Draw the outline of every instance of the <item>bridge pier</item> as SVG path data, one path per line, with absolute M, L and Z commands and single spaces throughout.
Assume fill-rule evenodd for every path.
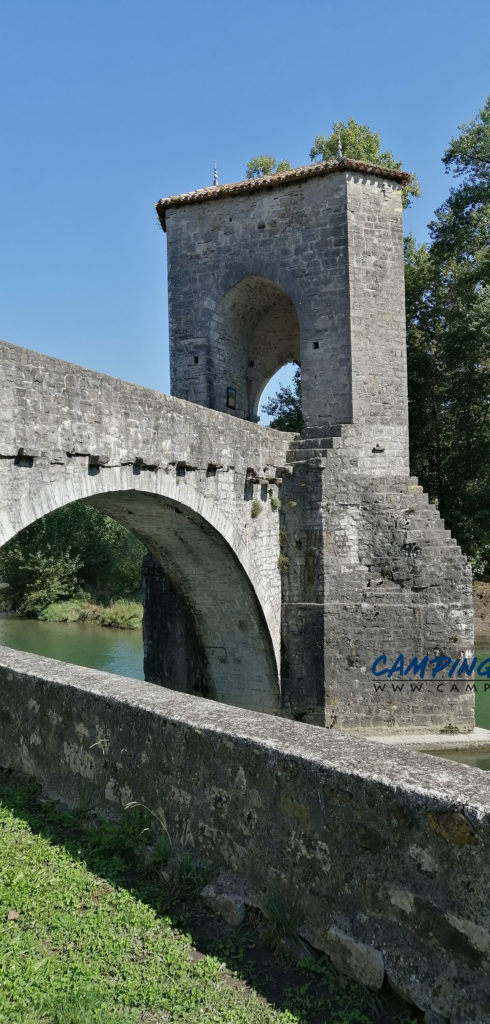
M 205 656 L 201 649 L 192 618 L 184 601 L 174 589 L 157 561 L 151 554 L 147 553 L 142 562 L 142 571 L 144 666 L 145 680 L 185 693 L 208 697 L 214 696 L 206 679 Z

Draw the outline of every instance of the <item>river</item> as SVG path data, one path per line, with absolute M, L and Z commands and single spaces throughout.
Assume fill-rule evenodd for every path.
M 12 615 L 1 615 L 0 620 L 0 644 L 14 648 L 77 664 L 143 680 L 143 647 L 141 630 L 112 629 L 89 623 L 50 623 L 32 619 L 25 619 Z M 476 711 L 476 725 L 490 730 L 490 689 L 484 693 L 484 683 L 490 680 L 477 680 Z M 452 751 L 442 755 L 490 771 L 490 751 Z M 480 640 L 475 652 L 480 661 L 490 657 L 490 636 L 485 640 Z
M 34 619 L 25 619 L 12 615 L 1 615 L 0 620 L 0 644 L 14 648 L 84 666 L 144 680 L 142 630 L 128 630 L 107 628 L 93 623 L 58 623 L 44 622 Z

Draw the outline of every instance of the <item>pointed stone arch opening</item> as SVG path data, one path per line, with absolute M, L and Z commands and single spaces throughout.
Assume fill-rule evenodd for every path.
M 289 362 L 278 368 L 265 383 L 262 391 L 259 396 L 258 405 L 259 420 L 262 425 L 269 425 L 270 420 L 276 416 L 266 413 L 264 408 L 272 398 L 276 399 L 281 391 L 288 389 L 296 402 L 296 395 L 295 374 L 300 368 L 299 364 L 295 362 Z M 298 430 L 302 430 L 302 425 L 298 425 Z M 291 426 L 291 430 L 296 429 Z
M 220 390 L 215 396 L 215 406 L 242 418 L 257 421 L 260 397 L 268 381 L 286 363 L 300 361 L 300 328 L 296 309 L 290 296 L 273 280 L 258 275 L 247 275 L 229 289 L 218 304 L 213 316 L 213 333 L 215 342 L 216 364 L 215 381 Z

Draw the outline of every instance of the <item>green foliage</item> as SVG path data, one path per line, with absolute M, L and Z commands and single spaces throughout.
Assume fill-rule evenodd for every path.
M 273 156 L 260 155 L 251 159 L 247 164 L 246 171 L 246 179 L 256 178 L 275 173 L 280 173 L 291 169 L 291 164 L 286 160 L 281 160 L 278 164 Z
M 488 574 L 490 563 L 490 248 L 490 97 L 475 120 L 462 126 L 460 136 L 452 141 L 443 158 L 447 171 L 453 173 L 457 182 L 451 189 L 448 200 L 436 211 L 436 218 L 430 225 L 432 245 L 417 248 L 412 238 L 407 239 L 405 251 L 411 450 L 412 471 L 417 474 L 432 500 L 437 500 L 441 514 L 472 562 L 476 575 Z
M 251 507 L 251 517 L 256 518 L 262 513 L 263 509 L 263 505 L 261 501 L 257 499 L 253 499 Z
M 298 905 L 297 894 L 292 894 L 291 901 L 286 904 L 280 895 L 270 896 L 265 902 L 263 908 L 263 929 L 266 941 L 274 947 L 278 947 L 297 933 L 302 921 L 302 916 Z
M 113 602 L 107 607 L 100 609 L 97 620 L 101 625 L 120 628 L 133 629 L 137 629 L 141 627 L 143 612 L 142 605 L 126 599 L 120 599 Z
M 61 599 L 71 597 L 81 589 L 94 593 L 102 601 L 134 591 L 140 587 L 142 557 L 146 549 L 134 536 L 121 525 L 96 509 L 78 502 L 74 502 L 43 517 L 26 528 L 0 550 L 0 578 L 9 584 L 8 594 L 14 608 L 26 614 L 37 614 L 42 608 Z
M 357 123 L 354 119 L 350 118 L 347 124 L 342 121 L 334 122 L 333 131 L 328 137 L 322 136 L 317 136 L 314 141 L 310 153 L 310 160 L 328 160 L 336 157 L 337 153 L 339 134 L 342 145 L 342 152 L 344 157 L 397 170 L 402 170 L 402 162 L 395 160 L 392 152 L 388 151 L 381 152 L 381 140 L 379 134 L 371 131 L 368 126 Z M 406 208 L 411 204 L 412 198 L 421 195 L 419 182 L 415 174 L 411 173 L 411 179 L 409 183 L 403 190 L 403 204 Z
M 288 571 L 290 562 L 288 557 L 285 554 L 281 553 L 278 558 L 278 566 L 280 573 L 284 573 Z
M 304 428 L 304 420 L 301 405 L 301 368 L 297 366 L 293 378 L 292 386 L 281 386 L 275 396 L 271 397 L 264 405 L 264 411 L 267 415 L 272 417 L 270 426 L 281 431 L 302 432 Z
M 81 559 L 76 555 L 72 555 L 69 548 L 63 552 L 54 552 L 49 544 L 43 550 L 24 547 L 21 539 L 17 538 L 3 549 L 0 562 L 2 579 L 9 585 L 9 595 L 13 607 L 23 614 L 34 616 L 49 603 L 72 596 L 78 589 L 78 575 L 81 569 Z
M 40 611 L 37 617 L 42 621 L 55 622 L 94 622 L 104 626 L 128 629 L 141 629 L 143 610 L 141 603 L 124 599 L 120 599 L 104 606 L 93 603 L 90 598 L 83 597 L 81 598 L 49 604 Z
M 275 496 L 271 496 L 270 500 L 271 508 L 276 511 L 281 507 L 281 503 L 279 498 Z

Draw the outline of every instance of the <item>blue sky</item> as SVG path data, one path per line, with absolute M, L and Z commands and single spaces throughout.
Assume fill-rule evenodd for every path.
M 440 159 L 460 123 L 475 117 L 489 92 L 490 6 L 486 0 L 413 0 L 405 5 L 278 0 L 168 3 L 156 0 L 0 0 L 0 338 L 164 391 L 169 390 L 165 242 L 153 207 L 159 197 L 212 184 L 213 161 L 217 159 L 220 183 L 242 179 L 248 158 L 264 152 L 303 165 L 316 134 L 329 134 L 334 120 L 352 117 L 381 133 L 382 147 L 391 149 L 407 170 L 416 170 L 424 193 L 405 216 L 405 228 L 423 242 L 428 221 L 447 195 L 450 183 Z

